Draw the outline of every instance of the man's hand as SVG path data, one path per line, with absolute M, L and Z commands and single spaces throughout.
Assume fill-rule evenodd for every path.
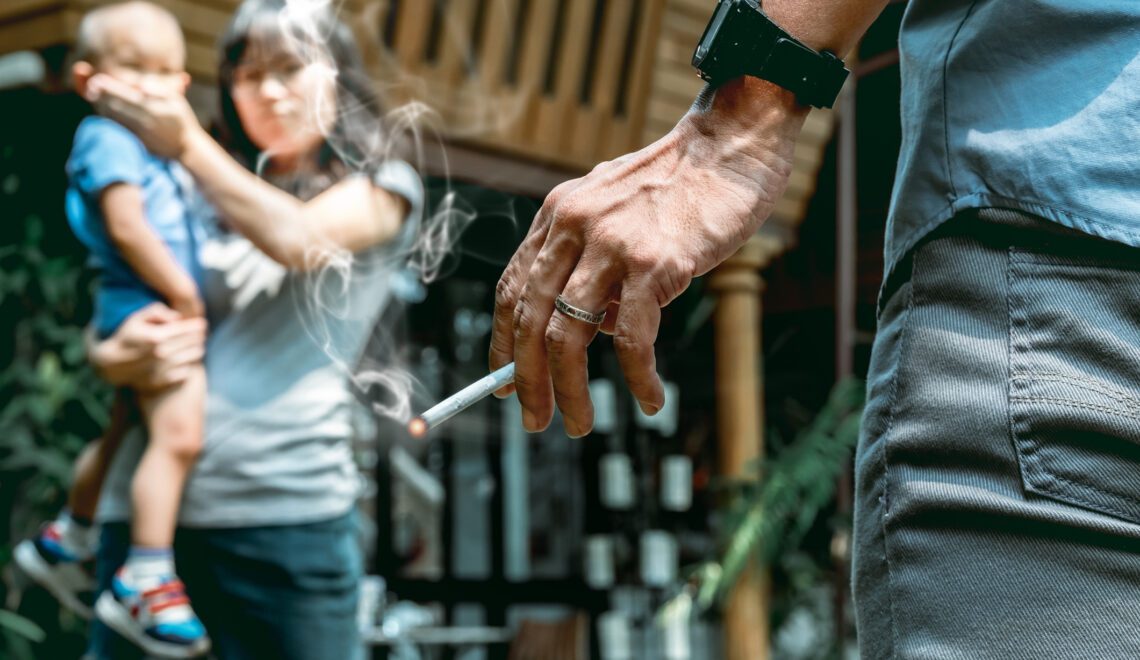
M 593 407 L 589 398 L 586 349 L 600 328 L 555 311 L 554 298 L 560 294 L 575 307 L 608 314 L 600 330 L 614 334 L 614 346 L 628 385 L 644 411 L 652 415 L 663 406 L 663 388 L 655 368 L 654 343 L 659 329 L 660 309 L 686 290 L 693 277 L 706 273 L 734 253 L 756 230 L 784 192 L 792 167 L 794 143 L 806 113 L 787 92 L 758 80 L 739 80 L 722 87 L 707 107 L 695 106 L 670 133 L 643 150 L 600 165 L 584 178 L 565 183 L 551 192 L 498 284 L 489 362 L 492 370 L 516 361 L 515 389 L 523 409 L 524 426 L 532 433 L 548 426 L 556 403 L 563 414 L 568 435 L 579 438 L 593 428 Z

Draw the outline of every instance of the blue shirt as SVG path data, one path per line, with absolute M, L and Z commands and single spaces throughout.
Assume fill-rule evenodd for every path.
M 126 128 L 107 118 L 92 116 L 83 120 L 77 130 L 67 166 L 68 184 L 66 207 L 69 224 L 81 242 L 90 250 L 92 265 L 99 270 L 101 276 L 96 295 L 95 325 L 99 334 L 105 336 L 134 311 L 162 298 L 137 277 L 109 237 L 99 203 L 102 192 L 111 184 L 122 183 L 137 186 L 142 190 L 145 217 L 149 225 L 165 243 L 178 263 L 198 282 L 202 278 L 197 251 L 202 242 L 202 227 L 190 217 L 190 179 L 179 164 L 150 154 L 139 139 Z
M 912 0 L 906 11 L 900 36 L 903 140 L 887 231 L 886 260 L 888 270 L 928 232 L 961 210 L 981 208 L 1015 208 L 1086 233 L 1140 247 L 1140 0 Z

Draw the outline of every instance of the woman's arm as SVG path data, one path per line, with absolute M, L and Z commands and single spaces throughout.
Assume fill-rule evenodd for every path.
M 160 303 L 154 303 L 133 314 L 109 337 L 99 342 L 90 331 L 86 337 L 89 360 L 100 376 L 117 387 L 127 387 L 140 391 L 157 391 L 181 382 L 185 379 L 191 367 L 201 361 L 204 355 L 206 335 L 206 321 L 201 318 L 183 319 L 180 314 Z
M 199 127 L 190 133 L 179 159 L 201 186 L 207 197 L 223 217 L 267 255 L 289 268 L 307 270 L 323 266 L 329 255 L 345 250 L 356 252 L 390 240 L 397 234 L 407 213 L 407 202 L 402 198 L 377 187 L 365 177 L 349 177 L 308 201 L 303 202 L 259 178 L 239 164 Z
M 152 152 L 181 161 L 194 177 L 222 217 L 270 257 L 289 268 L 304 270 L 318 268 L 324 264 L 327 256 L 346 250 L 356 252 L 387 241 L 396 235 L 407 212 L 407 204 L 402 198 L 377 187 L 363 177 L 351 177 L 338 183 L 311 200 L 304 202 L 262 180 L 237 162 L 202 129 L 185 98 L 178 95 L 148 94 L 105 75 L 95 75 L 88 84 L 89 100 L 95 102 L 101 111 L 131 129 Z

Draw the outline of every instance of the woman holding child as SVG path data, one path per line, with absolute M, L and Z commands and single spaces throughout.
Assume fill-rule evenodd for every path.
M 247 0 L 238 10 L 222 40 L 219 85 L 221 108 L 219 145 L 197 123 L 181 95 L 141 90 L 108 76 L 93 76 L 87 87 L 98 108 L 136 133 L 151 152 L 179 161 L 214 211 L 201 213 L 207 236 L 200 250 L 203 296 L 210 329 L 204 356 L 207 389 L 202 449 L 182 496 L 174 548 L 178 572 L 220 658 L 342 659 L 356 657 L 360 649 L 354 616 L 361 565 L 353 514 L 358 483 L 349 445 L 354 398 L 344 368 L 352 366 L 388 299 L 387 279 L 414 236 L 423 195 L 418 178 L 408 165 L 392 158 L 380 122 L 380 108 L 347 28 L 325 10 L 293 17 L 279 0 Z M 92 350 L 92 360 L 110 383 L 143 391 L 183 380 L 203 353 L 201 327 L 159 304 L 135 313 Z M 98 557 L 100 586 L 105 590 L 127 554 L 130 478 L 144 445 L 138 433 L 126 439 L 111 465 L 99 508 L 104 523 Z M 97 624 L 91 651 L 94 658 L 121 658 L 136 652 Z

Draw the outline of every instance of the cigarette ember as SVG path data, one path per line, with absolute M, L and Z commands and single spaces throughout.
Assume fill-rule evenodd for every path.
M 463 411 L 514 380 L 515 370 L 515 363 L 510 363 L 475 382 L 442 401 L 408 423 L 409 434 L 416 438 L 421 438 L 431 429 Z

